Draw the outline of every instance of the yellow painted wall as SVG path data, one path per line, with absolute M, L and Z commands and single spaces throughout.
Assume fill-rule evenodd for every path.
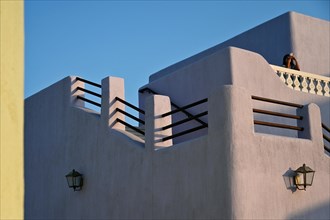
M 0 0 L 0 167 L 0 219 L 24 219 L 24 180 L 23 147 L 23 101 L 24 93 L 23 89 L 24 63 L 24 1 L 10 1 Z

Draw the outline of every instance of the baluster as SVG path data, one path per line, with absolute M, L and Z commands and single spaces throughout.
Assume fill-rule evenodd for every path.
M 330 97 L 330 81 L 326 82 L 325 80 L 323 89 L 324 91 L 324 95 Z
M 315 94 L 322 95 L 323 95 L 322 92 L 321 80 L 317 79 L 315 79 L 315 86 L 316 84 L 315 90 Z
M 300 76 L 300 81 L 301 85 L 300 83 L 301 89 L 301 91 L 308 93 L 308 86 L 307 79 L 304 77 Z
M 294 88 L 293 85 L 292 75 L 288 74 L 287 73 L 288 76 L 286 81 L 288 88 L 289 86 L 292 90 Z
M 310 85 L 311 81 L 309 77 L 306 77 L 305 80 L 307 84 L 307 88 L 308 92 L 309 93 L 311 89 L 310 90 Z
M 284 83 L 285 83 L 286 80 L 284 76 L 284 72 L 278 71 L 277 70 L 277 74 Z
M 320 81 L 317 79 L 312 80 L 314 81 L 315 85 L 315 94 L 321 95 L 321 92 L 322 88 L 320 84 Z
M 316 93 L 315 88 L 316 90 L 315 86 L 314 79 L 308 77 L 309 81 L 310 81 L 309 84 L 309 93 L 314 94 L 316 94 L 315 91 Z
M 283 74 L 283 79 L 284 77 L 285 81 L 284 83 L 287 85 L 288 85 L 287 81 L 288 75 L 285 71 Z
M 324 86 L 325 88 L 325 82 L 323 80 L 319 80 L 321 81 L 319 82 L 322 88 L 321 91 L 321 93 L 319 94 L 324 95 L 325 95 Z
M 296 90 L 300 91 L 300 83 L 298 79 L 299 76 L 297 75 L 292 75 L 293 81 L 292 85 L 294 90 Z

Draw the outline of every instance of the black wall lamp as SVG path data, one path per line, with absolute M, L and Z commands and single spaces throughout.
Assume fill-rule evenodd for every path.
M 74 189 L 74 191 L 80 191 L 82 189 L 83 183 L 83 175 L 73 169 L 72 171 L 65 176 L 67 180 L 68 185 L 69 187 Z
M 300 190 L 306 190 L 307 185 L 308 186 L 312 186 L 314 176 L 315 172 L 314 170 L 304 164 L 300 167 L 298 169 L 293 172 L 295 172 L 294 181 L 295 184 L 297 189 Z

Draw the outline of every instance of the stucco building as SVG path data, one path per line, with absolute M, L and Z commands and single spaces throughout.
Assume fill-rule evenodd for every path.
M 227 41 L 151 75 L 148 84 L 139 89 L 139 107 L 132 106 L 125 101 L 124 80 L 116 77 L 104 78 L 101 83 L 92 83 L 75 76 L 65 78 L 25 100 L 25 218 L 57 219 L 232 219 L 330 219 L 330 146 L 329 139 L 330 111 L 329 22 L 293 12 L 289 12 L 245 32 Z M 316 171 L 313 184 L 301 192 L 292 185 L 293 171 L 304 164 Z M 73 168 L 83 174 L 84 183 L 81 191 L 75 192 L 69 188 L 64 177 Z M 282 67 L 282 57 L 289 52 L 294 53 L 300 65 L 301 71 L 289 69 Z M 100 112 L 86 108 L 85 103 L 90 101 L 89 95 L 96 96 L 92 103 L 100 108 Z M 138 112 L 139 117 L 131 117 L 125 108 L 132 108 Z M 132 126 L 125 119 L 125 115 L 137 121 L 140 126 Z M 87 86 L 98 88 L 100 93 L 91 93 Z

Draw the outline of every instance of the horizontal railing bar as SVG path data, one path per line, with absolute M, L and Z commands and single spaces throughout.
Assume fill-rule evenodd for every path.
M 101 104 L 98 103 L 88 99 L 84 97 L 78 96 L 77 95 L 77 99 L 80 99 L 91 104 L 95 105 L 99 107 L 101 107 Z
M 144 134 L 146 133 L 141 130 L 129 124 L 124 121 L 122 121 L 122 120 L 117 118 L 116 121 L 117 122 L 118 122 L 130 128 L 143 135 L 146 135 Z
M 162 130 L 164 130 L 168 129 L 172 127 L 178 126 L 179 125 L 190 121 L 200 117 L 204 116 L 208 114 L 208 111 L 204 111 L 206 112 L 203 112 L 192 117 L 187 118 L 174 123 L 168 125 L 162 128 Z
M 330 148 L 325 145 L 324 144 L 324 148 L 329 154 L 330 152 Z
M 293 119 L 302 120 L 303 118 L 304 117 L 300 116 L 289 114 L 282 113 L 270 111 L 258 109 L 253 109 L 253 112 L 263 114 L 271 115 L 276 116 L 289 118 Z
M 209 100 L 206 98 L 201 100 L 200 100 L 196 102 L 192 103 L 180 108 L 174 110 L 163 114 L 160 116 L 164 117 L 174 114 L 183 110 L 186 110 L 187 109 L 206 102 Z
M 199 123 L 204 126 L 208 126 L 208 124 L 198 118 L 194 119 Z M 188 117 L 192 117 L 195 115 L 193 115 L 187 111 L 186 110 L 182 110 L 183 115 L 184 114 Z M 181 108 L 178 106 L 172 102 L 171 101 L 171 105 L 177 109 Z
M 77 78 L 75 79 L 89 84 L 100 88 L 103 87 L 101 85 L 90 81 L 84 79 L 79 77 L 75 77 Z
M 77 87 L 77 90 L 80 90 L 90 94 L 96 96 L 100 98 L 103 97 L 101 95 L 92 91 L 79 87 Z
M 324 134 L 323 133 L 323 138 L 329 142 L 330 144 L 330 138 Z
M 171 139 L 187 134 L 201 129 L 206 128 L 206 126 L 202 125 L 199 126 L 191 129 L 186 130 L 170 136 L 163 138 L 162 141 L 165 141 Z
M 302 127 L 300 127 L 288 125 L 275 123 L 262 121 L 254 120 L 254 124 L 268 126 L 272 127 L 276 127 L 281 128 L 295 130 L 302 131 L 305 129 Z
M 266 98 L 256 96 L 252 96 L 252 99 L 262 101 L 268 102 L 276 104 L 285 105 L 287 106 L 299 108 L 303 108 L 303 105 L 287 102 L 277 100 Z
M 141 93 L 143 93 L 145 91 L 149 91 L 151 93 L 156 94 L 160 94 L 156 92 L 149 88 L 144 88 L 138 91 Z M 198 118 L 194 119 L 201 124 L 205 126 L 208 126 L 208 124 Z M 190 117 L 193 117 L 193 115 L 187 111 L 186 110 L 182 110 L 182 114 L 183 112 L 186 116 Z M 172 106 L 177 109 L 181 108 L 180 107 L 171 101 L 171 106 Z
M 133 109 L 143 114 L 145 114 L 145 111 L 141 109 L 140 109 L 137 107 L 129 103 L 118 97 L 114 98 L 118 101 L 119 101 Z
M 328 127 L 323 123 L 322 124 L 322 128 L 323 128 L 328 132 L 330 133 L 330 128 Z
M 136 121 L 142 124 L 145 124 L 145 122 L 141 119 L 134 116 L 122 110 L 123 109 L 116 108 L 116 112 L 117 111 L 123 114 Z

